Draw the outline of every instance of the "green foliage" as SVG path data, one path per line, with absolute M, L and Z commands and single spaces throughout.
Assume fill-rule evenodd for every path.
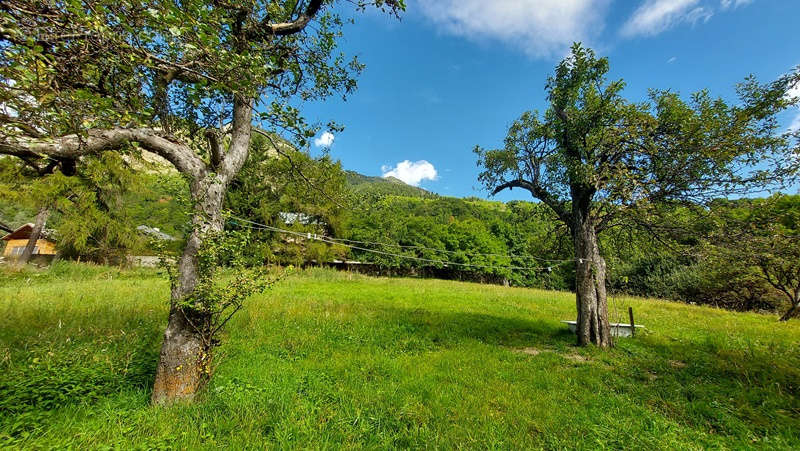
M 219 344 L 218 335 L 235 313 L 239 311 L 250 296 L 264 292 L 283 276 L 271 277 L 272 269 L 263 265 L 253 268 L 247 266 L 247 253 L 252 239 L 248 232 L 225 231 L 223 232 L 208 232 L 202 238 L 202 244 L 197 254 L 197 282 L 189 295 L 176 301 L 179 311 L 202 340 L 205 354 L 199 357 L 201 361 L 200 369 L 204 378 L 210 378 L 213 371 L 211 365 L 212 349 Z M 177 270 L 177 264 L 166 254 L 162 259 L 162 267 L 165 268 L 173 291 L 178 287 L 180 275 Z M 218 274 L 222 266 L 232 271 L 233 277 L 221 279 Z
M 345 171 L 348 185 L 356 197 L 376 199 L 382 196 L 391 195 L 414 197 L 438 198 L 438 196 L 421 188 L 408 185 L 401 181 L 393 177 L 380 177 L 368 176 L 352 171 Z
M 250 157 L 232 184 L 226 196 L 226 206 L 235 214 L 261 223 L 274 224 L 279 220 L 279 212 L 291 212 L 302 213 L 310 219 L 324 224 L 329 232 L 334 233 L 339 229 L 347 196 L 344 173 L 339 162 L 334 162 L 327 154 L 315 159 L 305 152 L 297 150 L 289 143 L 275 135 L 256 134 L 251 141 Z
M 726 264 L 737 262 L 738 271 L 736 271 L 741 286 L 761 286 L 763 291 L 771 291 L 779 295 L 789 307 L 787 319 L 793 316 L 800 303 L 800 215 L 800 196 L 776 195 L 766 199 L 746 199 L 735 201 L 721 201 L 712 207 L 713 232 L 707 240 L 706 259 L 712 262 L 722 261 Z M 773 304 L 781 304 L 774 299 Z
M 275 227 L 287 228 L 297 232 L 322 234 L 330 236 L 341 235 L 347 219 L 348 192 L 344 173 L 339 162 L 334 162 L 327 154 L 315 159 L 306 152 L 297 150 L 288 142 L 273 134 L 260 133 L 252 136 L 250 157 L 226 194 L 225 204 L 233 216 L 228 222 L 228 228 L 249 230 L 250 224 L 241 222 L 240 218 Z M 318 242 L 311 243 L 271 232 L 250 230 L 253 236 L 252 247 L 248 252 L 250 264 L 274 263 L 299 265 L 313 260 L 321 262 L 340 258 L 347 252 L 340 247 Z
M 477 280 L 508 281 L 516 285 L 566 288 L 563 281 L 572 268 L 541 260 L 567 258 L 558 246 L 560 236 L 551 214 L 544 206 L 525 202 L 515 202 L 504 205 L 498 202 L 441 197 L 427 198 L 394 196 L 388 195 L 373 201 L 367 197 L 357 209 L 361 214 L 352 218 L 348 228 L 348 239 L 366 242 L 382 243 L 379 247 L 372 245 L 365 246 L 404 257 L 353 251 L 354 259 L 374 263 L 384 268 L 401 270 L 418 269 L 424 274 L 429 270 L 435 275 Z M 446 267 L 442 264 L 444 260 L 460 264 Z M 508 267 L 523 267 L 531 269 L 512 270 Z
M 218 351 L 225 354 L 208 389 L 192 406 L 151 407 L 149 389 L 167 310 L 165 281 L 153 270 L 132 274 L 113 268 L 70 264 L 58 269 L 69 281 L 47 276 L 29 281 L 0 274 L 0 363 L 0 447 L 31 449 L 155 449 L 344 447 L 357 448 L 439 448 L 568 449 L 623 448 L 796 449 L 800 443 L 799 322 L 777 323 L 774 315 L 739 313 L 649 299 L 617 297 L 621 312 L 631 306 L 648 331 L 633 339 L 620 339 L 613 350 L 579 349 L 560 320 L 573 316 L 574 298 L 566 293 L 432 280 L 372 278 L 320 269 L 295 273 L 287 282 L 247 302 L 241 315 L 235 316 Z
M 147 180 L 130 166 L 131 156 L 127 157 L 109 153 L 83 158 L 77 166 L 75 174 L 68 176 L 59 171 L 42 175 L 36 173 L 16 159 L 0 158 L 0 191 L 7 195 L 0 211 L 9 218 L 8 222 L 18 226 L 31 221 L 36 211 L 46 206 L 51 212 L 47 226 L 55 231 L 58 250 L 64 257 L 78 257 L 103 262 L 118 261 L 127 254 L 141 252 L 146 243 L 138 232 L 126 200 L 140 195 L 145 188 Z

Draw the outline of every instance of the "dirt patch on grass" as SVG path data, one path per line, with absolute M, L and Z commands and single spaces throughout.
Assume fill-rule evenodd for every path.
M 572 353 L 564 355 L 565 358 L 574 362 L 582 363 L 589 362 L 590 358 L 584 356 L 576 353 Z
M 539 349 L 532 347 L 524 347 L 526 348 L 516 349 L 515 348 L 515 352 L 528 355 L 532 355 L 533 356 L 538 355 L 543 352 L 546 352 Z
M 687 363 L 683 362 L 684 361 L 673 360 L 669 360 L 669 363 L 672 368 L 685 368 L 687 367 Z

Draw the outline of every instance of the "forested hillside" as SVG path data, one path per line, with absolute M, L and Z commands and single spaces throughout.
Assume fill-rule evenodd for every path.
M 228 194 L 228 229 L 244 233 L 250 242 L 246 257 L 251 264 L 324 264 L 338 259 L 362 262 L 358 268 L 373 273 L 469 280 L 571 291 L 575 282 L 568 232 L 542 204 L 523 201 L 501 202 L 472 198 L 463 199 L 436 195 L 392 178 L 372 177 L 341 169 L 340 164 L 329 159 L 316 160 L 296 151 L 291 160 L 274 158 L 270 164 L 247 165 Z M 785 310 L 785 295 L 761 273 L 758 262 L 743 257 L 729 246 L 717 246 L 731 237 L 761 244 L 760 252 L 769 257 L 777 255 L 762 238 L 752 236 L 758 224 L 778 222 L 785 231 L 798 231 L 800 196 L 780 196 L 769 199 L 717 201 L 708 208 L 675 208 L 663 217 L 664 226 L 656 232 L 643 230 L 630 223 L 611 230 L 601 243 L 608 260 L 609 284 L 611 291 L 683 300 L 741 310 Z M 185 180 L 174 172 L 137 173 L 135 182 L 104 197 L 97 194 L 110 191 L 102 186 L 92 187 L 93 197 L 76 197 L 59 205 L 47 226 L 58 231 L 64 256 L 101 261 L 111 255 L 156 253 L 155 243 L 135 230 L 140 224 L 155 227 L 180 240 L 187 232 L 189 202 Z M 0 221 L 13 227 L 31 221 L 37 210 L 23 196 L 0 199 Z M 331 242 L 302 238 L 246 224 L 243 219 L 282 230 L 314 233 L 335 239 Z M 311 220 L 288 223 L 280 213 L 301 213 Z M 106 222 L 93 220 L 97 208 L 106 212 Z M 168 249 L 178 249 L 180 242 L 164 243 Z M 761 211 L 760 218 L 751 218 L 752 211 Z M 305 180 L 292 172 L 301 171 Z

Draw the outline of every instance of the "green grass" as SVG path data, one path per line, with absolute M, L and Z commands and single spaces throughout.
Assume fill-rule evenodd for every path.
M 0 274 L 0 446 L 28 448 L 234 448 L 544 448 L 800 448 L 800 322 L 778 323 L 775 316 L 730 312 L 649 299 L 615 299 L 620 314 L 630 305 L 648 332 L 634 339 L 622 339 L 611 352 L 578 348 L 560 320 L 574 317 L 574 297 L 567 293 L 432 280 L 373 278 L 318 269 L 293 275 L 270 292 L 251 300 L 226 331 L 212 384 L 195 404 L 161 409 L 147 404 L 166 312 L 167 283 L 154 271 L 123 272 L 110 268 L 60 264 L 49 271 Z

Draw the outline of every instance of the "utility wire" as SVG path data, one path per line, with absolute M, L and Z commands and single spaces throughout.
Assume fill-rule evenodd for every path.
M 437 259 L 432 259 L 401 254 L 358 246 L 348 243 L 355 243 L 364 245 L 389 246 L 414 249 L 423 249 L 440 252 L 453 253 L 458 252 L 419 246 L 403 246 L 390 244 L 333 238 L 323 235 L 287 230 L 238 217 L 230 216 L 247 224 L 240 224 L 252 229 L 272 231 L 324 242 L 330 244 L 342 245 L 349 248 L 366 252 L 429 263 L 434 263 L 446 266 L 455 266 L 475 268 L 502 269 L 540 271 L 550 271 L 552 267 L 537 267 L 494 265 L 463 263 Z M 575 262 L 575 259 L 564 260 L 538 259 L 542 261 L 560 264 Z M 508 255 L 496 254 L 465 253 L 466 255 L 483 256 L 495 256 L 508 257 Z
M 529 255 L 507 254 L 485 253 L 454 251 L 417 245 L 401 245 L 397 244 L 354 240 L 339 238 L 325 237 L 330 240 L 335 241 L 339 244 L 352 243 L 363 245 L 367 245 L 399 248 L 404 249 L 410 249 L 427 250 L 435 252 L 451 254 L 460 254 L 470 256 L 487 256 L 517 258 L 529 258 L 548 263 L 561 263 L 578 261 L 582 259 L 548 259 Z M 258 226 L 274 229 L 274 231 L 282 231 L 284 230 L 270 226 L 234 216 L 230 217 Z M 299 232 L 287 231 L 286 232 L 303 235 L 307 234 Z

